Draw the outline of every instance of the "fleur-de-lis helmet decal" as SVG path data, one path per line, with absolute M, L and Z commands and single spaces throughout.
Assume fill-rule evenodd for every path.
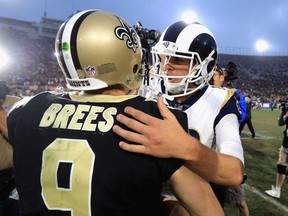
M 136 52 L 136 50 L 139 46 L 139 43 L 137 38 L 137 34 L 135 30 L 135 29 L 130 26 L 128 26 L 126 22 L 121 19 L 118 18 L 121 24 L 121 26 L 116 27 L 115 30 L 115 34 L 119 39 L 124 40 L 126 35 L 127 39 L 126 43 L 128 48 L 133 50 L 133 52 Z

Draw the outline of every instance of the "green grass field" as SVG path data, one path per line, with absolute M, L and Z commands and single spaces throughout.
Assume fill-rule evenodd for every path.
M 252 139 L 247 125 L 245 126 L 241 137 L 245 156 L 245 171 L 248 177 L 246 182 L 245 193 L 246 201 L 248 205 L 250 213 L 250 216 L 288 216 L 288 185 L 285 181 L 283 185 L 280 199 L 270 197 L 264 193 L 264 191 L 271 188 L 271 185 L 275 185 L 276 177 L 276 165 L 278 158 L 278 150 L 282 142 L 284 126 L 280 127 L 277 123 L 277 120 L 280 114 L 280 110 L 274 108 L 274 111 L 264 109 L 262 110 L 252 110 L 252 121 L 256 134 L 256 138 Z M 233 205 L 228 205 L 224 208 L 226 216 L 237 216 L 237 208 Z

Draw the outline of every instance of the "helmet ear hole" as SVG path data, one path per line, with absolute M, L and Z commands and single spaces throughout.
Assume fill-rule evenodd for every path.
M 208 73 L 212 71 L 215 65 L 215 60 L 214 60 L 210 62 L 209 63 L 207 66 L 207 71 Z
M 138 72 L 138 65 L 136 63 L 133 68 L 133 72 L 134 74 Z
M 200 63 L 199 59 L 196 57 L 193 59 L 193 65 L 199 65 Z

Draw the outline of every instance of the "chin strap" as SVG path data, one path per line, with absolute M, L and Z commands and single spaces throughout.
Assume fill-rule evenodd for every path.
M 174 97 L 170 95 L 162 93 L 162 92 L 157 90 L 154 88 L 150 86 L 144 85 L 143 87 L 142 85 L 141 91 L 142 91 L 141 95 L 147 98 L 151 98 L 156 99 L 161 96 L 166 99 L 172 101 L 174 100 Z

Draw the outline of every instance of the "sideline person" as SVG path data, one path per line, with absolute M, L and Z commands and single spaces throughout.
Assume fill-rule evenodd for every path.
M 225 79 L 224 72 L 222 68 L 221 68 L 219 64 L 216 64 L 215 69 L 214 67 L 213 75 L 209 82 L 209 84 L 215 86 L 222 87 L 223 83 Z
M 247 204 L 245 200 L 245 191 L 243 186 L 244 180 L 242 184 L 241 184 L 237 187 L 227 187 L 219 185 L 213 184 L 211 184 L 212 188 L 214 191 L 222 207 L 224 208 L 226 203 L 233 204 L 235 204 L 238 210 L 238 215 L 241 216 L 249 216 L 249 209 Z M 224 73 L 224 70 L 217 64 L 214 70 L 214 73 L 212 78 L 209 83 L 217 87 L 223 87 L 223 84 L 225 80 L 232 80 L 226 77 L 232 73 Z M 245 115 L 245 119 L 249 118 L 249 109 L 247 112 L 247 107 L 246 105 L 246 110 L 244 110 Z M 240 91 L 238 91 L 239 98 L 240 98 L 240 93 L 243 99 L 244 97 Z M 240 132 L 241 130 L 241 123 L 240 125 Z M 235 63 L 233 67 L 236 67 Z M 251 114 L 251 108 L 250 110 L 250 116 Z M 241 117 L 240 122 L 242 118 Z
M 287 172 L 286 173 L 287 168 L 288 154 L 288 110 L 287 103 L 284 103 L 281 108 L 281 113 L 278 119 L 278 126 L 282 126 L 286 125 L 285 129 L 283 132 L 284 136 L 283 137 L 282 144 L 279 150 L 279 155 L 277 165 L 276 186 L 272 185 L 272 187 L 270 190 L 266 190 L 265 193 L 272 197 L 279 198 L 281 197 L 281 189 L 284 182 L 285 181 Z
M 228 62 L 226 68 L 223 68 L 224 81 L 222 85 L 224 87 L 231 89 L 234 91 L 235 96 L 237 100 L 237 104 L 239 111 L 241 113 L 241 117 L 239 120 L 239 124 L 243 123 L 246 117 L 246 104 L 245 97 L 241 91 L 242 90 L 234 88 L 233 83 L 239 77 L 237 76 L 238 70 L 237 65 L 233 62 Z
M 19 97 L 9 95 L 9 89 L 7 86 L 5 81 L 0 80 L 0 216 L 19 216 L 18 198 L 14 196 L 12 198 L 11 194 L 15 188 L 14 174 L 13 169 L 13 149 L 8 140 L 8 133 L 7 129 L 6 120 L 7 112 L 9 111 L 16 101 L 19 101 Z
M 233 92 L 228 89 L 211 87 L 208 82 L 212 76 L 217 59 L 217 47 L 214 36 L 208 28 L 198 23 L 187 23 L 180 21 L 168 26 L 162 34 L 158 43 L 152 49 L 154 63 L 152 73 L 154 79 L 160 78 L 149 83 L 157 84 L 151 87 L 151 92 L 158 96 L 162 94 L 158 99 L 158 106 L 163 119 L 158 119 L 139 110 L 128 106 L 124 110 L 126 115 L 121 114 L 117 115 L 117 120 L 129 128 L 133 128 L 137 132 L 133 132 L 120 125 L 114 125 L 114 131 L 125 139 L 119 143 L 120 147 L 127 151 L 169 158 L 177 158 L 185 160 L 185 165 L 206 179 L 215 183 L 230 186 L 239 186 L 243 179 L 244 161 L 243 150 L 239 134 L 239 127 L 238 120 L 241 116 L 236 105 L 236 99 Z M 173 115 L 167 108 L 165 103 L 187 113 L 190 135 L 183 130 Z M 216 133 L 216 145 L 217 151 L 211 149 L 214 132 Z
M 244 128 L 244 127 L 246 123 L 251 133 L 251 137 L 254 138 L 255 138 L 256 134 L 255 136 L 255 132 L 252 122 L 252 101 L 250 97 L 245 97 L 246 105 L 246 115 L 245 120 L 240 124 L 239 131 L 241 136 L 241 134 Z
M 8 142 L 8 135 L 6 122 L 6 118 L 7 112 L 4 108 L 4 104 L 9 91 L 8 87 L 6 85 L 5 81 L 0 80 L 0 150 L 1 148 L 0 155 L 0 169 L 1 171 L 7 169 L 12 168 L 13 164 L 12 159 L 13 151 L 12 147 Z
M 69 214 L 76 216 L 90 215 L 105 216 L 134 216 L 161 215 L 162 210 L 161 193 L 162 183 L 167 181 L 182 204 L 191 215 L 225 215 L 222 210 L 208 182 L 185 167 L 182 160 L 157 158 L 123 151 L 118 145 L 121 138 L 113 132 L 112 128 L 116 121 L 116 115 L 123 112 L 125 106 L 131 106 L 148 113 L 157 118 L 161 117 L 154 101 L 135 95 L 142 81 L 142 56 L 140 40 L 135 31 L 127 22 L 118 16 L 111 13 L 98 10 L 88 10 L 77 13 L 62 25 L 57 33 L 55 45 L 58 62 L 66 78 L 67 86 L 72 92 L 44 92 L 30 98 L 25 99 L 16 104 L 9 114 L 7 118 L 9 139 L 14 149 L 14 161 L 16 185 L 20 198 L 20 206 L 22 214 L 33 215 L 61 216 Z M 185 113 L 173 109 L 175 116 L 187 130 L 187 119 Z

